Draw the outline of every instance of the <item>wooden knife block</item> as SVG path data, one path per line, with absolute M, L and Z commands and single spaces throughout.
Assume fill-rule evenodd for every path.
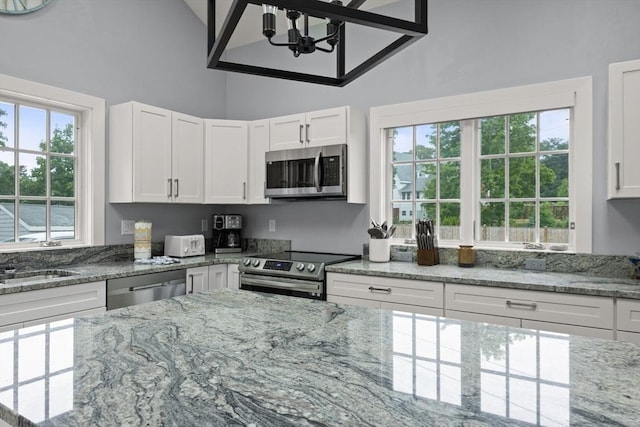
M 438 247 L 433 249 L 418 249 L 416 254 L 417 264 L 420 265 L 431 266 L 439 264 L 439 258 Z

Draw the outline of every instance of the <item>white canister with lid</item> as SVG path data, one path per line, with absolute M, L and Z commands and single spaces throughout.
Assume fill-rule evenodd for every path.
M 151 246 L 152 224 L 149 220 L 139 220 L 135 222 L 134 243 L 134 259 L 146 259 L 151 258 Z

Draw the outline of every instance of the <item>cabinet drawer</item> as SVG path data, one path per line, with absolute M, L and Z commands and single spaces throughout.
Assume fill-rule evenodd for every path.
M 97 282 L 30 291 L 4 295 L 0 296 L 0 326 L 23 322 L 29 322 L 45 318 L 64 315 L 69 313 L 106 307 L 106 282 Z
M 626 341 L 638 344 L 640 344 L 640 333 L 635 333 L 622 331 L 618 331 L 617 334 L 617 340 L 622 341 Z
M 441 317 L 443 316 L 443 310 L 440 308 L 425 307 L 413 305 L 392 303 L 382 302 L 375 300 L 335 296 L 330 295 L 327 299 L 328 302 L 374 308 L 380 308 L 386 310 L 391 310 Z
M 636 333 L 640 333 L 640 300 L 618 299 L 617 304 L 616 316 L 617 320 L 617 329 L 620 330 Z
M 338 296 L 379 301 L 387 303 L 406 304 L 415 306 L 443 308 L 443 283 L 413 280 L 343 274 L 339 273 L 327 273 L 327 296 Z
M 604 329 L 613 329 L 613 319 L 614 315 L 612 298 L 562 294 L 551 292 L 534 291 L 464 285 L 447 284 L 445 291 L 445 299 L 446 313 L 449 309 L 453 310 L 557 323 L 593 327 Z

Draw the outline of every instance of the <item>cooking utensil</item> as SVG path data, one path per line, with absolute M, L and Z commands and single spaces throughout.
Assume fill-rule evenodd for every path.
M 388 230 L 387 233 L 387 237 L 385 238 L 391 238 L 395 232 L 396 228 L 396 225 L 392 225 Z
M 367 230 L 369 235 L 374 239 L 384 239 L 385 237 L 385 233 L 379 228 L 375 228 L 375 227 Z

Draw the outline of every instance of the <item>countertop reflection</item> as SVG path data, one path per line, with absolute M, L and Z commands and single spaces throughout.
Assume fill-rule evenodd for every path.
M 104 314 L 0 333 L 0 418 L 12 425 L 287 425 L 542 425 L 546 426 L 619 424 L 636 426 L 640 417 L 640 346 L 625 342 L 608 341 L 392 311 L 386 311 L 241 291 L 224 291 L 186 296 L 108 312 Z

